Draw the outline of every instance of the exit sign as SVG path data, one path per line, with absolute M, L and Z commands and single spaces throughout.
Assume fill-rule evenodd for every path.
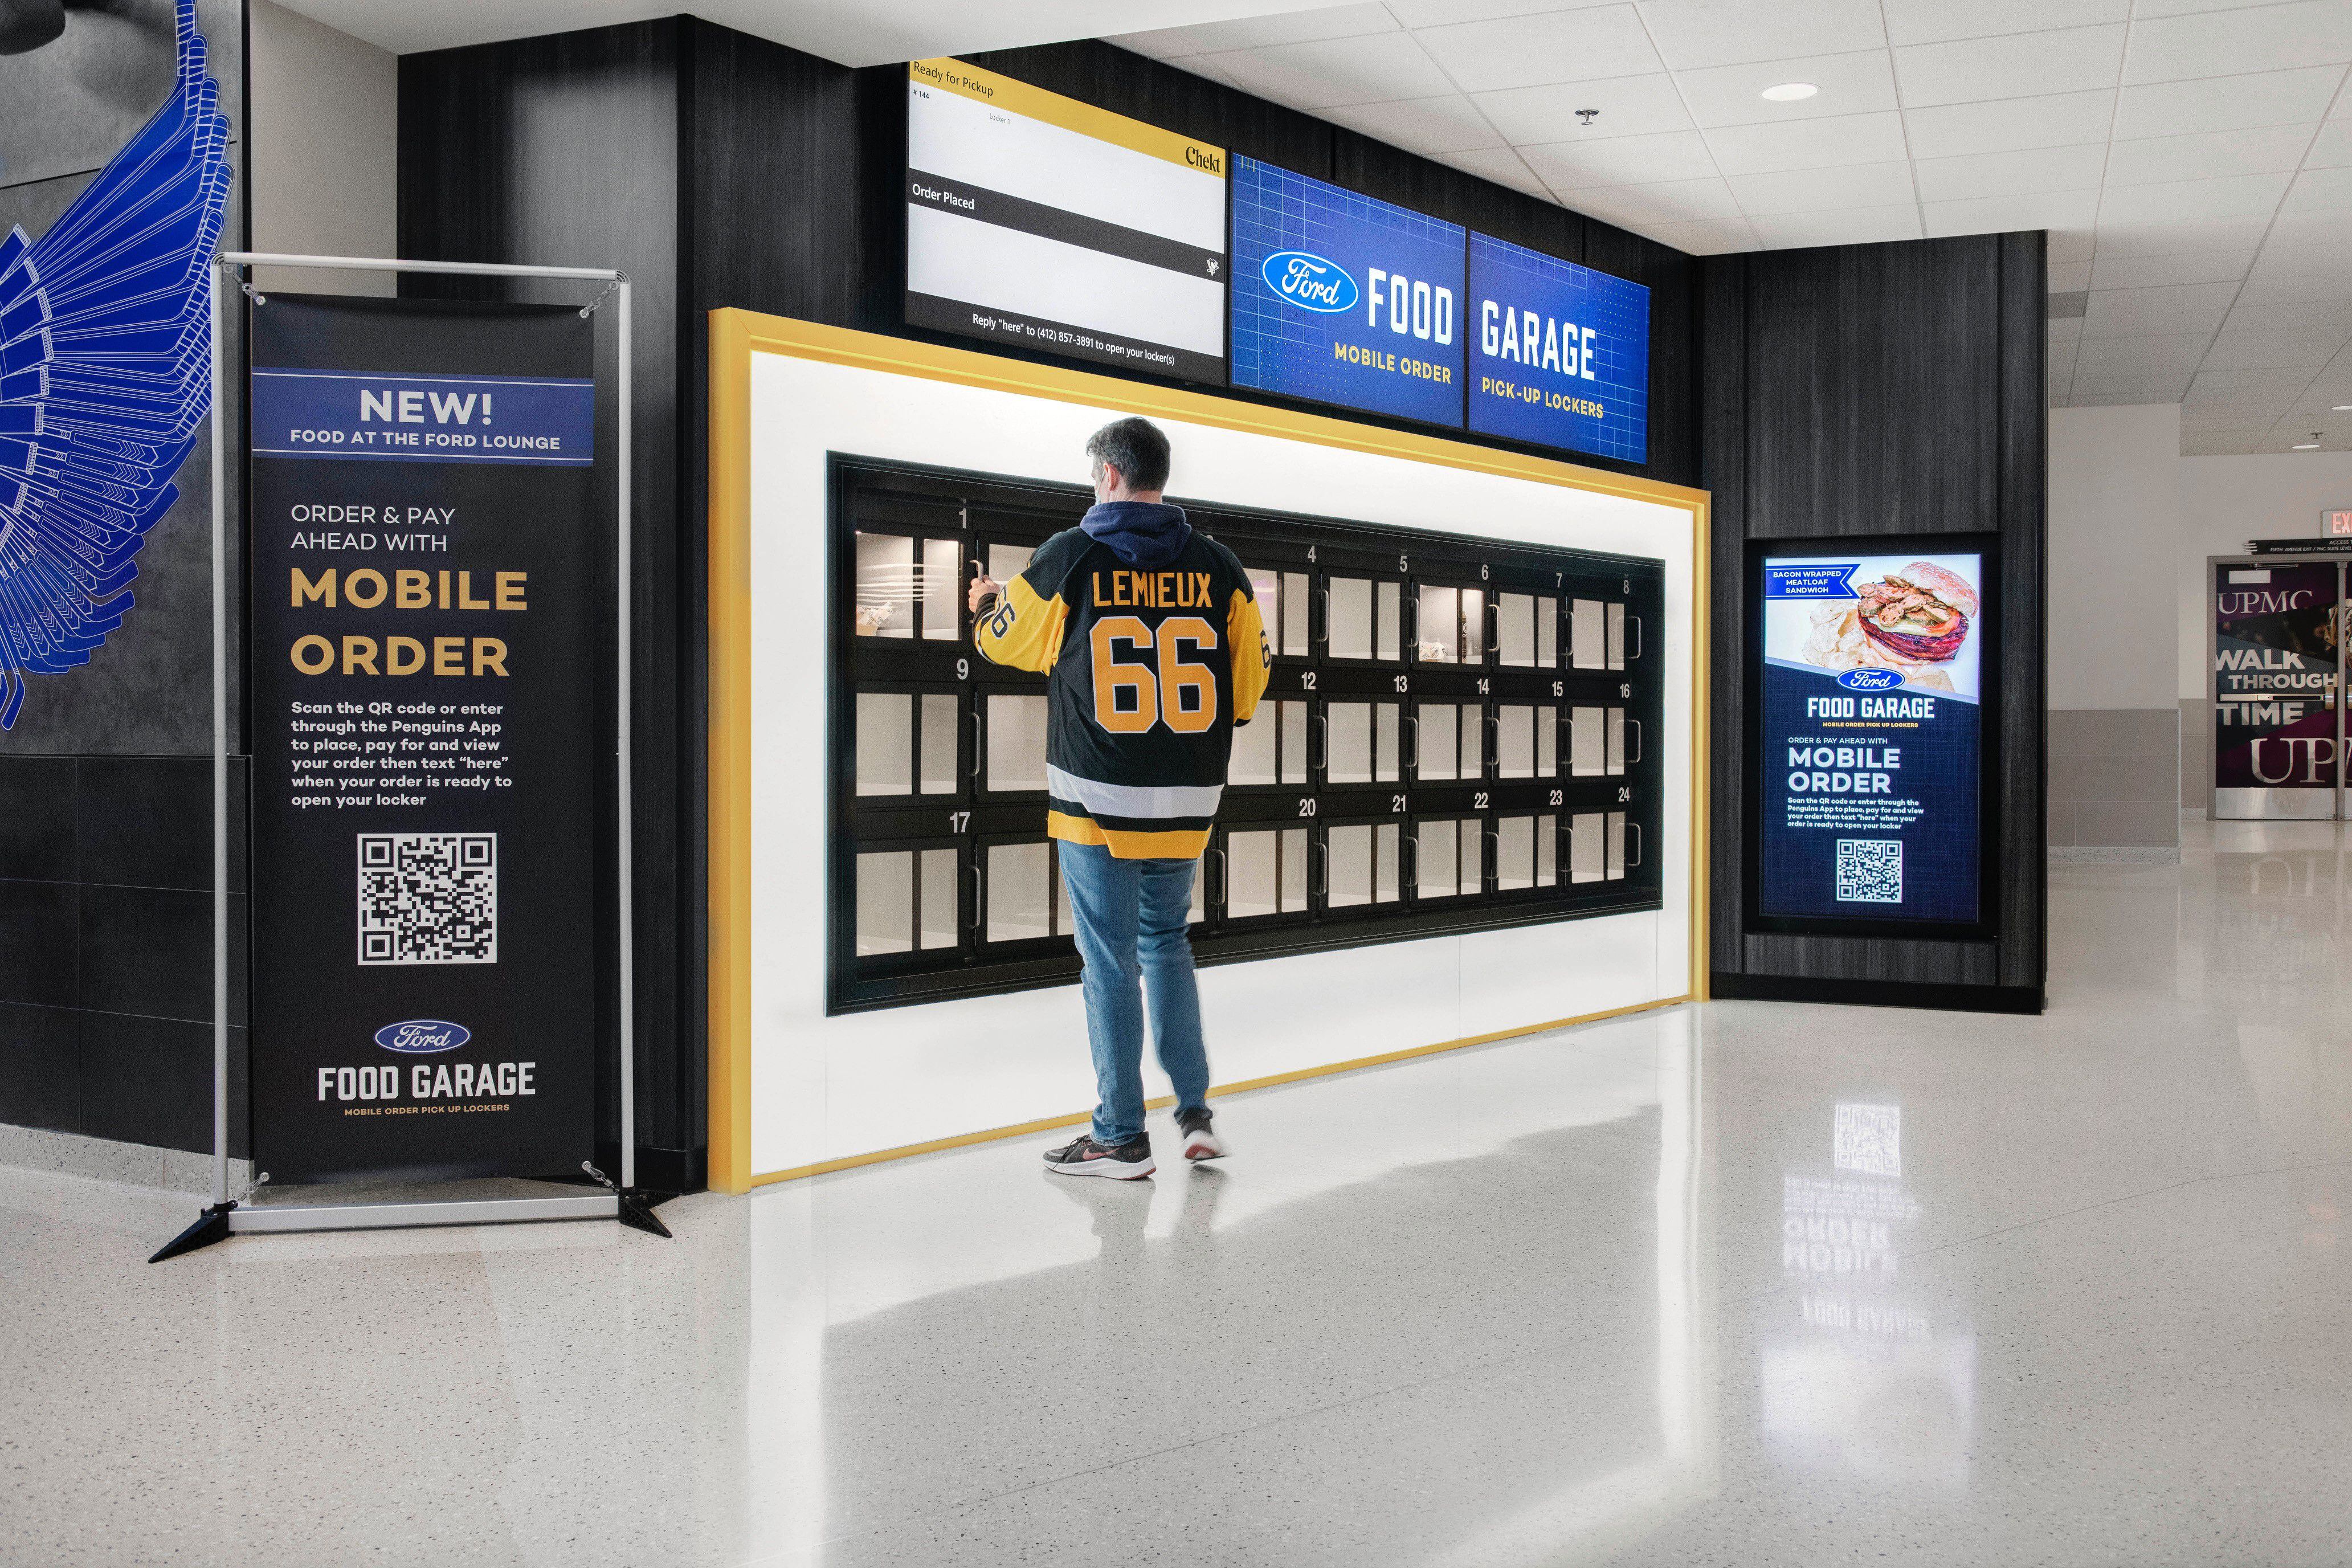
M 2322 511 L 2323 531 L 2329 536 L 2352 536 L 2352 510 L 2332 510 Z

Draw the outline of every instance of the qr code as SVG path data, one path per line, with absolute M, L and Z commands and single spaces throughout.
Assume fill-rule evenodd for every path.
M 362 966 L 450 963 L 493 963 L 497 962 L 498 868 L 495 833 L 358 834 L 357 837 L 358 962 Z
M 1869 1174 L 1898 1177 L 1902 1174 L 1900 1148 L 1901 1106 L 1840 1102 L 1834 1107 L 1832 1163 L 1836 1169 Z
M 1837 900 L 1898 904 L 1903 899 L 1902 842 L 1898 840 L 1870 840 L 1839 839 L 1836 846 L 1835 896 Z

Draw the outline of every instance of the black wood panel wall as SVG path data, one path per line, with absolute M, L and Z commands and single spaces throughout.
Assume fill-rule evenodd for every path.
M 704 531 L 708 310 L 732 306 L 877 332 L 960 342 L 902 325 L 904 68 L 853 70 L 692 17 L 680 17 L 402 58 L 399 244 L 413 258 L 624 267 L 636 282 L 635 371 L 637 973 L 641 1163 L 647 1183 L 700 1185 L 707 1142 L 704 977 Z M 1636 470 L 1685 484 L 1698 480 L 1698 262 L 1669 248 L 1109 45 L 1084 42 L 973 56 L 974 61 L 1045 88 L 1647 283 L 1654 289 L 1650 465 Z M 436 279 L 410 279 L 406 290 L 540 299 L 557 295 Z
M 2039 1011 L 2046 978 L 2043 563 L 2044 559 L 2046 268 L 2044 236 L 2029 233 L 1715 258 L 1705 263 L 1702 481 L 1713 499 L 1712 958 L 1717 996 L 1811 997 Z M 1822 535 L 1895 535 L 1964 531 L 2000 534 L 2001 583 L 1996 611 L 2004 662 L 1998 712 L 2004 750 L 1992 790 L 1998 826 L 1997 939 L 1968 942 L 1785 935 L 1746 931 L 1742 847 L 1751 782 L 1745 773 L 1745 542 L 1750 540 Z

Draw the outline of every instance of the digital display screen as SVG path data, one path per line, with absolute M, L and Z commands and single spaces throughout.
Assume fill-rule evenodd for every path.
M 1640 464 L 1645 462 L 1650 292 L 1646 287 L 1475 232 L 1469 236 L 1466 385 L 1468 427 L 1474 431 Z
M 1213 384 L 1224 384 L 1227 268 L 1224 150 L 949 58 L 909 62 L 906 319 L 909 324 Z
M 1458 428 L 1463 418 L 1465 229 L 1455 225 L 1243 156 L 1234 159 L 1233 180 L 1232 384 L 1262 391 Z
M 1761 627 L 1759 912 L 1772 917 L 1977 924 L 1981 915 L 1982 675 L 1989 610 L 1981 553 L 1836 553 L 1766 556 L 1761 562 Z

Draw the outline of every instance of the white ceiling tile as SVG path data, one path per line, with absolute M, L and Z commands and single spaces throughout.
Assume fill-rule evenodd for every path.
M 2210 335 L 2220 328 L 2238 290 L 2235 282 L 2092 291 L 2084 316 L 2084 340 L 2199 332 Z
M 2134 25 L 2125 80 L 2135 84 L 2342 63 L 2352 59 L 2352 0 L 2303 0 L 2299 3 L 2142 20 Z
M 1931 237 L 2003 232 L 2037 228 L 2067 229 L 2090 227 L 2098 196 L 2095 191 L 2076 192 L 2001 196 L 1926 204 L 1924 211 L 1927 232 Z
M 1176 57 L 1200 52 L 1182 29 L 1171 27 L 1112 37 L 1104 40 L 1118 47 L 1156 59 L 1168 60 Z
M 2116 25 L 1906 47 L 1893 51 L 1905 104 L 1919 106 L 2072 92 L 2116 86 L 2126 27 Z
M 2346 73 L 2342 66 L 2326 66 L 2283 72 L 2269 72 L 2124 88 L 2116 111 L 2115 135 L 2121 140 L 2312 121 L 2325 116 Z
M 2179 449 L 2183 457 L 2197 457 L 2253 454 L 2261 437 L 2252 434 L 2193 433 L 2184 430 Z
M 2184 373 L 2160 373 L 2153 374 L 2132 374 L 2115 376 L 2076 376 L 2073 378 L 2073 393 L 2076 395 L 2123 393 L 2162 393 L 2176 400 L 2187 390 L 2190 378 Z
M 2099 259 L 2091 269 L 2089 288 L 2096 289 L 2132 289 L 2182 284 L 2235 282 L 2243 279 L 2253 259 L 2252 251 L 2239 251 L 2137 258 L 2108 258 Z
M 2077 344 L 2071 341 L 2053 342 L 2049 348 L 2046 358 L 2050 378 L 2053 385 L 2070 384 L 2074 373 Z
M 2116 185 L 2207 178 L 2294 170 L 2299 166 L 2315 128 L 2306 123 L 2116 142 L 2107 165 L 2106 183 Z
M 1637 185 L 1587 188 L 1562 195 L 1561 201 L 1571 208 L 1618 225 L 1654 225 L 1740 216 L 1740 210 L 1727 185 L 1720 177 Z
M 2193 389 L 2200 391 L 2234 391 L 2241 394 L 2258 393 L 2299 395 L 2312 383 L 2312 372 L 2307 368 L 2288 369 L 2219 370 L 2200 372 L 2191 384 Z
M 2216 425 L 2225 422 L 2242 427 L 2273 421 L 2291 412 L 2292 403 L 2284 398 L 2251 394 L 2242 389 L 2200 389 L 2194 383 L 2184 397 L 2184 418 L 2196 417 L 2200 424 Z
M 2100 221 L 2125 224 L 2158 219 L 2230 218 L 2266 215 L 2275 211 L 2294 176 L 2279 173 L 2111 187 L 2105 191 L 2099 210 Z
M 1218 54 L 1208 57 L 1251 93 L 1298 108 L 1312 110 L 1353 104 L 1443 96 L 1454 89 L 1409 33 L 1402 31 Z
M 1521 147 L 1517 150 L 1542 180 L 1555 191 L 1561 192 L 1607 185 L 1638 184 L 1716 176 L 1719 171 L 1702 134 L 1693 130 L 1658 134 Z
M 2326 334 L 2333 332 L 2340 338 L 2352 337 L 2352 300 L 2284 304 L 2239 305 L 2230 312 L 2222 329 L 2229 331 L 2290 329 Z
M 2050 264 L 2089 262 L 2096 253 L 2095 237 L 2089 224 L 2078 226 L 2065 226 L 2049 230 L 2047 239 L 2047 259 Z
M 1884 0 L 1889 40 L 1895 45 L 1909 45 L 2125 21 L 2130 13 L 2128 0 Z
M 1752 216 L 1751 225 L 1768 247 L 1774 248 L 1853 245 L 1918 239 L 1923 236 L 1919 211 L 1916 202 L 1896 205 L 1838 210 L 1792 212 Z
M 1192 25 L 1167 31 L 1181 33 L 1191 42 L 1195 52 L 1211 53 L 1331 39 L 1398 30 L 1399 23 L 1382 4 L 1370 3 L 1281 13 L 1222 22 Z
M 1515 144 L 1540 144 L 1691 129 L 1693 122 L 1670 76 L 1663 74 L 1574 83 L 1474 95 L 1474 102 L 1486 114 L 1507 141 Z M 1588 126 L 1579 121 L 1575 111 L 1589 107 L 1601 111 Z
M 2082 342 L 2076 363 L 2077 374 L 2110 375 L 2194 371 L 2211 341 L 2210 334 L 2192 334 L 2096 340 Z
M 1715 128 L 1704 133 L 1721 172 L 1727 175 L 1771 173 L 1784 170 L 1899 160 L 1909 157 L 1901 115 L 1890 110 L 1883 113 Z
M 1635 231 L 1662 244 L 1691 255 L 1709 255 L 1750 251 L 1759 248 L 1746 219 L 1720 219 L 1673 224 L 1635 226 Z
M 2179 399 L 2177 395 L 2168 393 L 2104 393 L 2085 395 L 2080 389 L 2079 380 L 2075 391 L 2070 398 L 2070 407 L 2143 405 L 2176 403 Z
M 2261 245 L 2271 220 L 2265 216 L 2221 218 L 2156 219 L 2141 222 L 2109 222 L 2103 215 L 2098 226 L 2096 255 L 2101 258 L 2188 255 L 2253 248 Z
M 1878 0 L 1779 0 L 1766 6 L 1752 0 L 1646 0 L 1642 14 L 1670 68 L 1680 70 L 1878 47 L 1885 43 Z
M 1550 194 L 1513 149 L 1507 148 L 1460 152 L 1434 155 L 1436 161 L 1489 181 L 1530 195 L 1550 198 Z
M 1904 111 L 1913 157 L 1939 157 L 2105 142 L 2114 119 L 2116 94 L 2111 89 L 1907 109 Z
M 2352 163 L 2352 121 L 2332 120 L 2323 123 L 2305 155 L 2304 166 L 2309 168 L 2338 167 Z
M 1895 162 L 1835 168 L 1785 171 L 1734 177 L 1729 183 L 1742 211 L 1751 216 L 1916 203 L 1911 167 L 1907 163 Z M 1770 244 L 1770 238 L 1760 225 L 1758 231 Z
M 2239 303 L 2242 306 L 2299 303 L 2324 300 L 2352 300 L 2352 261 L 2332 274 L 2263 276 L 2250 276 L 2241 290 Z
M 1843 116 L 1894 110 L 1897 105 L 1894 76 L 1885 49 L 1863 51 L 1676 72 L 1676 79 L 1699 125 L 1712 127 Z M 1761 98 L 1764 89 L 1791 80 L 1813 83 L 1822 89 L 1815 97 L 1793 102 L 1777 102 Z
M 2049 318 L 2048 324 L 2048 336 L 2052 342 L 2078 341 L 2082 335 L 2084 318 L 2080 316 Z
M 1919 160 L 1917 166 L 1918 193 L 1923 199 L 1936 201 L 2090 188 L 2098 185 L 2108 151 L 2104 142 L 2087 145 Z
M 2352 168 L 2340 167 L 2306 170 L 2297 175 L 2279 208 L 2282 216 L 2300 216 L 2307 215 L 2352 211 Z
M 1229 74 L 1204 56 L 1190 55 L 1168 58 L 1164 63 L 1212 80 L 1228 88 L 1240 89 L 1240 84 Z
M 2352 248 L 2352 212 L 2328 212 L 2281 213 L 2272 221 L 2266 244 L 2290 247 L 2333 246 L 2342 249 Z
M 1619 3 L 1622 0 L 1388 0 L 1388 9 L 1407 27 L 1422 27 L 1576 8 L 1580 6 Z
M 1416 34 L 1432 57 L 1465 91 L 1501 90 L 1558 82 L 1648 74 L 1664 69 L 1633 5 L 1624 4 L 1422 29 Z
M 1428 154 L 1496 148 L 1504 145 L 1503 139 L 1465 97 L 1452 96 L 1323 110 L 1321 117 L 1405 150 Z
M 2047 268 L 2048 289 L 2053 293 L 2081 291 L 2090 288 L 2093 275 L 2093 263 L 2085 262 L 2051 263 Z
M 2352 258 L 2335 246 L 2323 244 L 2302 246 L 2277 242 L 2275 238 L 2260 251 L 2249 274 L 2250 283 L 2271 279 L 2301 278 L 2336 279 L 2352 268 Z
M 2223 332 L 2216 336 L 2202 366 L 2207 369 L 2261 368 L 2326 364 L 2343 345 L 2345 335 L 2331 336 L 2294 329 Z
M 2155 17 L 2246 8 L 2280 3 L 2280 0 L 2134 0 L 2133 13 L 2136 17 Z

